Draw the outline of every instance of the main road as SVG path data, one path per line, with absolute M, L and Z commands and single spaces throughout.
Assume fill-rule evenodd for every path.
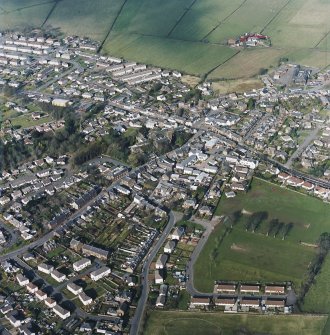
M 141 327 L 142 319 L 144 314 L 149 292 L 149 286 L 148 277 L 150 265 L 165 241 L 175 224 L 183 215 L 170 211 L 169 216 L 169 220 L 167 225 L 161 234 L 160 234 L 156 243 L 150 250 L 146 257 L 148 257 L 144 263 L 143 268 L 141 273 L 142 283 L 142 289 L 141 293 L 136 310 L 131 322 L 130 335 L 138 335 Z

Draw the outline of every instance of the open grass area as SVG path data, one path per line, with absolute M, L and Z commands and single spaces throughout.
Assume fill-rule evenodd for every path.
M 50 116 L 42 117 L 39 119 L 35 120 L 29 115 L 24 115 L 16 117 L 10 120 L 13 126 L 19 126 L 23 128 L 27 128 L 39 125 L 50 122 L 53 120 Z
M 259 89 L 263 87 L 264 86 L 261 80 L 252 78 L 250 79 L 226 80 L 222 81 L 214 81 L 212 84 L 212 89 L 219 94 L 226 94 L 234 92 L 239 93 L 241 93 L 255 89 Z
M 150 314 L 147 320 L 143 334 L 148 335 L 197 335 L 201 334 L 206 335 L 231 335 L 240 334 L 240 330 L 245 330 L 244 334 L 255 335 L 259 334 L 270 335 L 320 335 L 325 325 L 327 318 L 326 316 L 282 315 L 231 315 L 220 313 L 182 312 L 155 311 Z
M 246 232 L 239 223 L 220 243 L 219 238 L 224 233 L 224 229 L 220 226 L 213 232 L 194 266 L 194 284 L 197 289 L 204 292 L 211 292 L 215 280 L 256 281 L 270 282 L 277 281 L 279 282 L 292 280 L 298 289 L 300 285 L 310 262 L 316 253 L 315 249 L 311 248 L 289 241 L 271 237 L 256 233 Z
M 307 312 L 330 313 L 330 280 L 329 282 L 330 274 L 330 254 L 328 254 L 322 266 L 321 272 L 316 276 L 314 284 L 313 284 L 305 297 L 304 301 L 303 310 Z
M 233 198 L 222 198 L 216 211 L 217 215 L 230 215 L 235 212 L 244 210 L 245 214 L 240 217 L 231 231 L 227 231 L 224 224 L 217 227 L 208 240 L 194 266 L 194 279 L 196 288 L 201 291 L 211 292 L 215 280 L 258 281 L 268 282 L 277 281 L 292 281 L 298 291 L 308 269 L 309 264 L 316 255 L 317 249 L 311 246 L 306 246 L 300 242 L 315 244 L 321 234 L 329 230 L 330 206 L 317 199 L 297 193 L 259 179 L 254 178 L 250 191 L 246 194 L 240 194 Z M 271 233 L 267 236 L 270 226 L 269 221 L 277 218 L 284 225 L 292 222 L 292 228 L 283 240 L 283 233 Z M 246 230 L 246 225 L 252 213 L 266 212 L 269 217 L 265 217 L 254 233 L 251 229 Z
M 294 227 L 286 239 L 297 242 L 302 241 L 308 243 L 315 243 L 322 233 L 329 231 L 330 223 L 330 205 L 310 196 L 303 195 L 299 193 L 259 179 L 254 178 L 251 185 L 251 189 L 246 194 L 242 193 L 238 194 L 235 198 L 228 199 L 223 196 L 216 211 L 217 215 L 227 215 L 235 211 L 244 209 L 249 212 L 267 211 L 268 215 L 268 220 L 273 219 L 277 219 L 285 223 L 293 222 Z

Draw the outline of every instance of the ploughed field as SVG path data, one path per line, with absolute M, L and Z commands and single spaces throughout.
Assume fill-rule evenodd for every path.
M 251 189 L 245 194 L 240 194 L 231 199 L 222 198 L 217 209 L 217 214 L 226 216 L 224 223 L 216 227 L 199 256 L 194 267 L 194 282 L 196 289 L 205 292 L 212 292 L 214 280 L 257 281 L 270 282 L 293 281 L 297 292 L 306 278 L 309 264 L 317 256 L 317 242 L 320 235 L 324 232 L 328 232 L 330 224 L 330 205 L 318 200 L 261 180 L 254 178 L 251 185 Z
M 261 69 L 276 66 L 281 57 L 288 57 L 290 61 L 323 68 L 330 64 L 330 59 L 327 46 L 330 38 L 329 29 L 327 22 L 330 15 L 330 2 L 322 0 L 179 0 L 96 0 L 60 0 L 0 0 L 0 29 L 31 27 L 48 27 L 59 28 L 66 34 L 76 34 L 82 36 L 88 36 L 103 42 L 102 51 L 113 55 L 198 75 L 210 74 L 210 78 L 244 78 L 256 75 Z M 251 49 L 241 49 L 231 48 L 226 45 L 228 39 L 236 38 L 246 32 L 262 33 L 271 37 L 272 47 L 263 47 Z

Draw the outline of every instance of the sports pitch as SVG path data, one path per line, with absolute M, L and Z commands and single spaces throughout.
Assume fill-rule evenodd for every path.
M 328 20 L 330 13 L 330 2 L 325 0 L 188 0 L 169 0 L 165 2 L 161 0 L 60 0 L 43 1 L 39 0 L 0 0 L 0 29 L 12 29 L 28 27 L 49 27 L 58 28 L 66 34 L 75 34 L 92 37 L 103 42 L 102 52 L 122 57 L 201 76 L 206 75 L 216 79 L 230 79 L 251 77 L 257 75 L 262 68 L 275 67 L 281 57 L 288 57 L 290 61 L 324 68 L 330 65 L 330 54 L 328 47 L 330 39 Z M 246 32 L 258 32 L 270 36 L 273 47 L 248 50 L 229 48 L 226 44 L 228 39 L 237 37 Z

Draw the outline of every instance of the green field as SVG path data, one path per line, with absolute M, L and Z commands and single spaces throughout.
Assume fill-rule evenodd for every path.
M 251 185 L 251 188 L 247 194 L 241 193 L 234 198 L 227 199 L 223 196 L 216 211 L 217 215 L 227 215 L 235 211 L 244 209 L 249 212 L 267 211 L 268 215 L 268 220 L 275 218 L 285 223 L 293 222 L 294 226 L 287 239 L 296 242 L 302 241 L 308 243 L 315 243 L 322 233 L 330 231 L 330 205 L 316 198 L 310 197 L 288 189 L 267 182 L 260 179 L 254 178 Z
M 305 297 L 304 303 L 303 310 L 307 312 L 330 313 L 330 294 L 329 296 L 330 288 L 330 280 L 329 282 L 330 274 L 330 255 L 329 253 L 322 266 L 321 272 L 315 277 L 315 282 L 310 289 Z
M 147 320 L 145 328 L 143 332 L 144 335 L 214 335 L 229 335 L 244 334 L 255 335 L 259 334 L 268 335 L 320 335 L 324 327 L 327 317 L 325 316 L 314 316 L 292 315 L 288 316 L 280 315 L 275 316 L 265 315 L 226 315 L 222 313 L 181 312 L 154 311 L 150 314 Z
M 40 27 L 44 23 L 44 27 L 60 28 L 66 34 L 86 35 L 104 42 L 103 52 L 126 58 L 198 75 L 210 74 L 210 78 L 218 79 L 245 78 L 257 75 L 261 69 L 276 66 L 281 57 L 288 57 L 289 61 L 324 68 L 330 65 L 328 16 L 330 16 L 330 4 L 328 0 L 231 0 L 169 0 L 165 2 L 160 0 L 63 0 L 59 1 L 23 0 L 0 0 L 0 28 Z M 225 45 L 228 38 L 235 38 L 246 32 L 261 32 L 271 37 L 272 47 L 267 50 L 262 49 L 244 50 L 236 54 L 238 50 L 230 48 Z
M 222 198 L 216 211 L 218 215 L 229 215 L 237 211 L 245 210 L 248 214 L 242 215 L 234 225 L 232 230 L 225 235 L 225 225 L 219 225 L 211 235 L 196 262 L 194 268 L 194 281 L 197 289 L 204 292 L 211 292 L 215 280 L 258 281 L 268 282 L 277 281 L 293 281 L 296 289 L 298 290 L 305 277 L 309 264 L 316 254 L 317 249 L 300 243 L 301 242 L 313 244 L 323 232 L 329 231 L 330 206 L 316 199 L 280 187 L 255 178 L 252 183 L 250 191 L 246 194 L 240 194 L 230 199 Z M 294 223 L 285 240 L 279 232 L 274 239 L 273 233 L 267 236 L 269 228 L 269 222 L 272 218 L 284 223 Z M 251 214 L 262 211 L 267 212 L 269 216 L 263 220 L 255 232 L 247 231 L 245 226 Z

